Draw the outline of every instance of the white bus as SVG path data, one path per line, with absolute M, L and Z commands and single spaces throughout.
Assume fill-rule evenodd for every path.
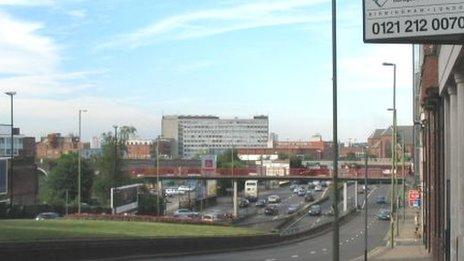
M 246 180 L 245 183 L 245 189 L 244 187 L 245 193 L 244 191 L 245 198 L 252 202 L 257 200 L 258 198 L 258 181 L 256 180 Z

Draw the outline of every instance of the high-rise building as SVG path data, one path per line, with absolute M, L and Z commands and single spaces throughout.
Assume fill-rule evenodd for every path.
M 250 119 L 241 119 L 237 118 L 231 119 L 221 119 L 216 116 L 163 116 L 162 121 L 162 137 L 174 139 L 176 144 L 175 154 L 185 158 L 191 158 L 200 154 L 217 154 L 227 149 L 239 147 L 242 148 L 266 148 L 269 135 L 269 125 L 268 116 L 255 116 Z

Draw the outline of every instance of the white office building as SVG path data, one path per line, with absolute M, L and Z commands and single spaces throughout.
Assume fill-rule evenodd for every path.
M 269 122 L 267 116 L 255 116 L 250 119 L 221 119 L 216 116 L 181 116 L 175 115 L 173 116 L 163 116 L 162 121 L 162 138 L 173 138 L 176 142 L 176 149 L 175 154 L 185 158 L 191 158 L 203 154 L 218 154 L 225 150 L 232 148 L 267 148 L 269 133 Z
M 11 154 L 11 129 L 10 125 L 0 125 L 0 157 L 9 157 Z M 13 139 L 13 150 L 14 156 L 18 156 L 20 151 L 23 149 L 23 143 L 22 139 L 24 138 L 24 135 L 19 135 L 15 133 L 14 132 Z

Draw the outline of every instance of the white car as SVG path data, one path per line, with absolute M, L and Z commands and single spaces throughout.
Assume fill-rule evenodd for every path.
M 320 185 L 320 181 L 318 180 L 314 180 L 313 183 L 313 185 L 318 186 L 316 185 Z
M 315 187 L 315 191 L 319 191 L 317 192 L 323 191 L 323 187 L 320 185 L 316 185 Z
M 180 191 L 187 192 L 191 192 L 195 190 L 195 187 L 194 186 L 190 186 L 183 185 L 179 186 L 178 190 Z
M 270 195 L 268 198 L 268 203 L 279 203 L 281 200 L 279 196 L 277 195 Z
M 165 191 L 166 196 L 170 196 L 169 197 L 179 194 L 179 192 L 177 188 L 166 188 Z

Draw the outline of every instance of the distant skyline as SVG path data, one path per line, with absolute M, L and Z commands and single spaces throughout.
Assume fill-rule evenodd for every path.
M 95 1 L 81 0 L 0 0 L 0 123 L 9 123 L 9 99 L 3 92 L 15 89 L 15 125 L 27 135 L 39 137 L 51 132 L 78 133 L 78 109 L 88 109 L 83 116 L 83 139 L 88 140 L 112 129 L 112 125 L 131 125 L 137 128 L 140 137 L 153 138 L 160 134 L 161 115 L 178 114 L 216 115 L 222 117 L 249 117 L 262 114 L 269 116 L 270 132 L 278 133 L 281 140 L 308 140 L 314 133 L 320 133 L 325 140 L 332 140 L 330 0 L 239 1 L 227 0 L 206 0 L 196 4 L 172 0 L 147 1 L 111 0 Z M 391 123 L 392 114 L 386 110 L 392 105 L 392 69 L 381 65 L 384 61 L 398 63 L 397 99 L 398 123 L 402 125 L 412 124 L 412 77 L 411 45 L 368 45 L 362 43 L 362 18 L 361 1 L 339 1 L 339 136 L 342 142 L 352 138 L 363 142 L 375 128 L 387 128 Z

